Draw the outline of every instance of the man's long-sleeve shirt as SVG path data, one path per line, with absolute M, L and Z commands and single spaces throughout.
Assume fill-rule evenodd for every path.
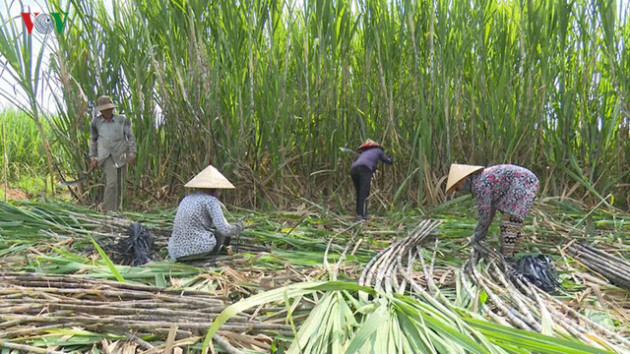
M 135 157 L 137 152 L 135 137 L 132 131 L 130 122 L 125 116 L 114 114 L 110 121 L 105 120 L 102 114 L 92 120 L 91 124 L 90 151 L 89 155 L 90 159 L 96 159 L 101 163 L 111 155 L 117 168 L 125 165 L 129 157 Z

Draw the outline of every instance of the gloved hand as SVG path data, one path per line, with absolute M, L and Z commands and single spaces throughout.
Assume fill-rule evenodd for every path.
M 239 220 L 239 221 L 235 223 L 235 228 L 236 226 L 237 230 L 239 233 L 243 231 L 244 227 L 244 222 L 241 220 Z

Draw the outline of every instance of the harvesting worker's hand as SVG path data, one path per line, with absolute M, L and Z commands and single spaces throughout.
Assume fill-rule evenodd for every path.
M 235 223 L 236 227 L 238 231 L 238 233 L 242 232 L 244 228 L 244 224 L 243 220 L 239 220 L 239 221 Z
M 131 155 L 128 159 L 127 163 L 130 167 L 133 166 L 134 166 L 135 162 L 135 156 Z
M 90 163 L 90 169 L 95 169 L 98 165 L 98 160 L 96 159 L 92 159 Z

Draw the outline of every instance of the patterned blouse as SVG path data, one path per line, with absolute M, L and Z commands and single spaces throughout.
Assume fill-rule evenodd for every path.
M 519 166 L 513 165 L 505 164 L 493 166 L 486 168 L 480 173 L 473 175 L 471 183 L 471 190 L 477 201 L 478 209 L 478 223 L 473 237 L 476 239 L 483 238 L 487 235 L 489 227 L 495 215 L 496 210 L 519 218 L 524 219 L 528 212 L 533 202 L 539 187 L 538 177 L 529 170 Z
M 231 225 L 225 220 L 220 203 L 216 197 L 202 192 L 196 192 L 185 197 L 180 203 L 175 217 L 172 234 L 168 242 L 168 251 L 171 258 L 178 258 L 191 255 L 200 254 L 212 251 L 216 244 L 216 239 L 214 235 L 217 231 L 226 236 L 230 236 L 238 233 L 242 231 L 239 225 Z

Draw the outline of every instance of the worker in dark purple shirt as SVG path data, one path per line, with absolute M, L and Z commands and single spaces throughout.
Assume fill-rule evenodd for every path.
M 366 200 L 370 193 L 372 175 L 376 168 L 377 162 L 380 160 L 387 164 L 391 164 L 393 162 L 391 157 L 386 155 L 380 145 L 371 139 L 367 139 L 357 150 L 359 155 L 352 165 L 350 172 L 356 193 L 356 221 L 367 220 L 367 212 Z

